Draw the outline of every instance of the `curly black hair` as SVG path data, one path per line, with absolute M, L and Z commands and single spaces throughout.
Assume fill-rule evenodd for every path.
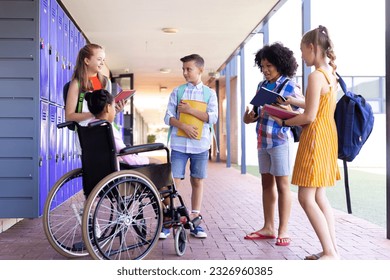
M 282 75 L 290 77 L 290 78 L 294 76 L 298 67 L 298 65 L 293 52 L 282 44 L 277 42 L 270 45 L 266 45 L 256 53 L 255 58 L 255 63 L 261 70 L 261 60 L 267 59 L 271 64 L 275 66 L 278 72 Z

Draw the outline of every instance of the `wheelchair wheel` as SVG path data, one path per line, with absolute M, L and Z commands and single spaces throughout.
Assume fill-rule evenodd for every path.
M 107 176 L 98 183 L 88 197 L 83 217 L 83 237 L 90 255 L 95 259 L 131 260 L 142 259 L 151 251 L 158 240 L 162 225 L 162 212 L 160 196 L 154 185 L 147 177 L 140 173 L 132 170 L 123 170 L 111 174 Z
M 174 242 L 176 254 L 179 256 L 183 256 L 185 252 L 187 245 L 187 235 L 186 231 L 183 226 L 180 226 L 175 229 L 174 230 Z
M 44 231 L 47 238 L 52 247 L 58 252 L 64 256 L 69 258 L 80 257 L 88 255 L 88 251 L 84 245 L 82 238 L 82 228 L 81 223 L 82 219 L 82 215 L 85 199 L 82 188 L 82 169 L 75 169 L 62 176 L 55 184 L 50 191 L 45 204 L 43 216 Z

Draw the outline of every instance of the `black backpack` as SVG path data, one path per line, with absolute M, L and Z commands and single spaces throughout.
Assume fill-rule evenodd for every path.
M 365 100 L 363 96 L 348 91 L 345 83 L 339 74 L 336 73 L 339 79 L 339 83 L 344 93 L 344 94 L 337 103 L 335 111 L 335 118 L 338 136 L 338 158 L 350 162 L 358 155 L 363 145 L 367 140 L 372 131 L 374 123 L 374 116 L 371 105 Z

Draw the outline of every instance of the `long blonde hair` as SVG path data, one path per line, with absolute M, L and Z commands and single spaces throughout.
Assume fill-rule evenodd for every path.
M 94 54 L 94 50 L 99 49 L 103 50 L 103 49 L 100 45 L 94 44 L 91 43 L 86 45 L 82 48 L 80 50 L 77 57 L 75 69 L 73 74 L 72 79 L 76 79 L 79 83 L 81 92 L 93 91 L 93 87 L 87 75 L 87 66 L 84 61 L 86 57 L 87 58 L 90 59 L 93 55 Z M 106 86 L 107 80 L 101 73 L 97 73 L 99 79 L 104 89 Z
M 329 64 L 333 69 L 333 72 L 335 72 L 337 67 L 335 63 L 336 56 L 334 52 L 334 48 L 333 43 L 330 38 L 329 35 L 327 28 L 321 25 L 319 27 L 308 32 L 304 34 L 302 38 L 301 43 L 308 44 L 313 44 L 315 48 L 315 52 L 317 49 L 317 45 L 318 47 L 319 45 L 323 52 L 324 57 L 325 55 L 330 59 Z

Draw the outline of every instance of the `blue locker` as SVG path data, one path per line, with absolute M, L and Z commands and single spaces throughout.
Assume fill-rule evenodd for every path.
M 63 66 L 63 59 L 64 55 L 63 48 L 64 35 L 63 28 L 63 21 L 64 13 L 61 7 L 59 6 L 58 5 L 57 16 L 57 40 L 56 45 L 57 43 L 57 57 L 58 55 L 57 68 L 56 95 L 57 104 L 62 105 L 64 105 L 62 94 L 62 89 L 64 84 L 63 79 L 63 73 L 65 70 Z
M 71 170 L 68 169 L 68 152 L 69 154 L 68 146 L 69 130 L 66 128 L 62 128 L 64 129 L 61 129 L 63 134 L 62 135 L 62 151 L 61 160 L 62 172 L 61 176 L 67 172 Z M 65 112 L 63 108 L 62 107 L 60 111 L 61 115 L 61 122 L 65 122 Z
M 40 25 L 40 95 L 42 99 L 49 100 L 49 72 L 48 74 L 49 68 L 49 14 L 50 10 L 49 4 L 49 0 L 40 0 L 40 16 L 41 20 Z
M 63 131 L 66 129 L 60 129 L 56 128 L 56 172 L 55 177 L 56 175 L 56 181 L 64 174 L 63 171 L 63 134 L 64 136 Z M 56 107 L 57 112 L 56 113 L 56 125 L 62 123 L 63 121 L 63 108 L 61 107 Z
M 58 160 L 58 156 L 56 147 L 57 143 L 57 130 L 56 125 L 57 121 L 56 117 L 57 113 L 57 108 L 55 105 L 51 104 L 49 106 L 49 145 L 48 149 L 49 153 L 48 161 L 49 167 L 49 188 L 51 188 L 55 183 L 57 178 L 56 177 L 56 161 Z
M 79 34 L 79 49 L 80 49 L 86 45 L 86 40 L 82 33 L 80 31 Z
M 64 84 L 70 80 L 70 67 L 69 62 L 70 64 L 69 57 L 69 43 L 70 45 L 69 36 L 69 24 L 70 24 L 68 16 L 64 13 L 63 24 L 63 65 L 64 69 L 63 76 L 63 80 Z
M 80 33 L 76 26 L 75 25 L 74 32 L 73 49 L 74 56 L 75 62 L 74 60 L 74 65 L 76 65 L 77 58 L 79 50 L 80 50 L 79 45 L 79 33 Z
M 74 54 L 74 44 L 75 28 L 76 28 L 72 21 L 70 21 L 69 24 L 69 54 L 70 68 L 70 72 L 73 73 L 74 67 L 76 63 L 76 60 L 77 54 L 78 53 Z
M 57 63 L 58 59 L 57 44 L 57 17 L 58 5 L 56 0 L 50 0 L 50 13 L 49 36 L 49 45 L 50 43 L 49 52 L 49 98 L 53 103 L 57 103 L 57 78 L 56 80 L 57 74 Z
M 41 101 L 40 106 L 40 146 L 39 169 L 39 215 L 42 215 L 44 208 L 45 201 L 49 191 L 48 181 L 48 146 L 49 124 L 49 106 L 47 102 Z
M 74 140 L 75 136 L 75 132 L 70 130 L 68 130 L 68 134 L 67 149 L 68 153 L 66 154 L 68 155 L 67 166 L 68 171 L 75 169 L 74 165 L 73 165 L 75 153 L 74 143 L 76 142 Z

